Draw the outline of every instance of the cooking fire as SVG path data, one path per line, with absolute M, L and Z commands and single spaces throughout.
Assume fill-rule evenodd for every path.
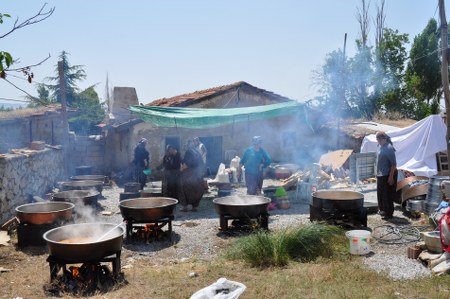
M 122 274 L 116 275 L 111 271 L 107 265 L 103 265 L 100 263 L 85 263 L 79 266 L 71 266 L 67 269 L 62 269 L 62 274 L 58 275 L 48 284 L 43 287 L 47 295 L 58 296 L 69 293 L 78 296 L 89 296 L 99 292 L 103 293 L 110 291 L 127 283 Z

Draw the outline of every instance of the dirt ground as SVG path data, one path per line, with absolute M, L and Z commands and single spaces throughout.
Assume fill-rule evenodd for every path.
M 125 245 L 122 254 L 122 270 L 127 281 L 135 280 L 140 271 L 136 267 L 140 264 L 146 264 L 156 271 L 170 265 L 175 267 L 187 260 L 212 260 L 219 256 L 223 249 L 232 238 L 220 234 L 218 229 L 219 219 L 215 212 L 210 198 L 204 198 L 201 203 L 199 212 L 181 213 L 177 210 L 173 228 L 175 237 L 172 243 L 168 242 L 136 245 Z M 47 261 L 48 252 L 46 247 L 18 247 L 16 235 L 12 234 L 10 245 L 6 246 L 0 246 L 0 298 L 46 298 L 49 294 L 44 291 L 45 287 L 49 285 L 50 279 L 49 265 Z M 289 210 L 275 210 L 271 212 L 270 229 L 276 229 L 285 227 L 293 223 L 309 223 L 308 205 L 301 203 L 293 203 Z M 101 216 L 109 222 L 120 223 L 121 219 L 117 206 L 117 196 L 123 189 L 115 188 L 110 190 L 105 190 L 106 200 L 100 202 L 103 206 L 103 211 L 111 212 L 111 216 Z M 391 254 L 404 255 L 406 251 L 406 246 L 388 246 L 381 244 L 373 244 L 372 250 L 382 254 Z M 395 212 L 394 222 L 399 224 L 412 223 L 399 208 Z M 368 217 L 369 227 L 387 224 L 379 215 L 373 214 Z M 373 187 L 358 186 L 359 190 L 366 193 L 364 197 L 373 201 L 374 197 Z M 125 289 L 132 288 L 133 284 L 120 286 Z M 112 298 L 106 295 L 97 298 Z M 137 280 L 144 283 L 142 277 Z M 108 201 L 116 203 L 112 205 Z M 153 298 L 145 296 L 141 298 Z

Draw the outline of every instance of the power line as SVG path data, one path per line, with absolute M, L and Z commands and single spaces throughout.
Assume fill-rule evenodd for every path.
M 0 97 L 0 101 L 10 101 L 17 102 L 30 103 L 30 101 L 28 100 L 20 100 L 14 99 L 4 98 Z

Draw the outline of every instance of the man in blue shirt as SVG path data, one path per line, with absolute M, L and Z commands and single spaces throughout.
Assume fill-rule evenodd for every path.
M 271 159 L 269 155 L 261 146 L 262 140 L 260 136 L 254 136 L 252 139 L 252 146 L 246 149 L 240 162 L 240 167 L 245 166 L 245 178 L 247 189 L 247 194 L 252 195 L 260 195 L 261 193 L 263 181 L 263 169 L 271 164 Z
M 379 146 L 377 156 L 377 201 L 378 199 L 379 212 L 385 220 L 393 218 L 394 206 L 394 201 L 396 194 L 397 173 L 395 149 L 389 136 L 383 132 L 376 132 L 376 138 Z

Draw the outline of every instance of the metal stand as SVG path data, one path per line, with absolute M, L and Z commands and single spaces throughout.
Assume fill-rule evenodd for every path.
M 171 242 L 172 238 L 172 220 L 174 219 L 174 215 L 162 218 L 161 218 L 157 220 L 141 222 L 137 222 L 132 219 L 125 219 L 126 223 L 126 238 L 127 240 L 131 240 L 133 229 L 136 228 L 142 227 L 142 224 L 153 224 L 153 228 L 156 229 L 160 229 L 166 225 L 168 225 L 168 229 L 167 231 L 169 235 L 169 239 Z
M 357 209 L 347 210 L 343 211 L 334 209 L 325 209 L 311 205 L 310 206 L 310 221 L 321 220 L 326 221 L 332 224 L 351 224 L 355 226 L 360 226 L 367 227 L 367 209 L 363 207 Z
M 228 230 L 228 221 L 231 220 L 239 220 L 243 218 L 239 218 L 233 217 L 229 215 L 220 215 L 220 229 L 224 231 Z M 269 214 L 267 213 L 266 213 L 259 215 L 256 219 L 258 222 L 259 226 L 263 229 L 268 230 Z M 248 218 L 245 218 L 245 220 L 248 220 Z
M 51 255 L 46 259 L 49 264 L 50 268 L 50 281 L 52 281 L 56 278 L 59 271 L 63 268 L 63 273 L 67 271 L 67 265 L 72 264 L 89 263 L 94 264 L 104 262 L 112 262 L 112 269 L 113 275 L 117 278 L 120 273 L 121 267 L 121 251 L 120 251 L 94 262 L 90 261 L 77 260 L 75 261 L 67 261 L 67 260 L 51 256 Z

